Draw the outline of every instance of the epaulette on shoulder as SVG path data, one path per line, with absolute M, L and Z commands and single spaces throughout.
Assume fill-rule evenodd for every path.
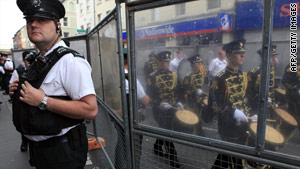
M 224 75 L 225 71 L 225 69 L 224 69 L 215 75 L 218 77 L 220 77 Z
M 259 72 L 260 67 L 258 66 L 256 67 L 249 72 L 256 73 L 258 70 Z
M 149 74 L 150 77 L 151 75 L 151 77 L 155 75 L 157 71 L 155 71 Z
M 66 47 L 60 46 L 56 51 L 57 55 L 61 57 L 69 53 L 71 53 L 75 56 L 73 57 L 79 57 L 84 59 L 84 56 L 79 53 L 76 51 L 72 49 Z

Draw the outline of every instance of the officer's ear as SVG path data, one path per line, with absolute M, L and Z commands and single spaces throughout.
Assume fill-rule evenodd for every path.
M 57 33 L 61 32 L 61 23 L 60 22 L 56 22 L 56 29 Z

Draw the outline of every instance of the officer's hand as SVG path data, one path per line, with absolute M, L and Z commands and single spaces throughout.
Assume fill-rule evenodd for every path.
M 180 109 L 184 109 L 184 107 L 182 103 L 181 102 L 177 102 L 176 104 L 176 108 Z
M 203 90 L 199 89 L 197 89 L 196 92 L 196 94 L 198 97 L 202 95 L 203 94 Z
M 17 90 L 18 85 L 19 81 L 19 79 L 17 78 L 12 82 L 14 83 L 9 84 L 9 94 L 12 96 L 13 95 L 15 90 Z
M 170 104 L 166 102 L 162 102 L 160 105 L 160 109 L 164 111 L 168 110 L 172 108 L 172 104 L 171 106 Z
M 236 121 L 238 122 L 242 122 L 243 121 L 248 122 L 248 120 L 246 116 L 241 110 L 237 109 L 235 109 L 234 114 L 233 116 Z
M 37 89 L 32 86 L 29 82 L 25 81 L 22 85 L 21 87 L 22 89 L 20 91 L 21 97 L 20 95 L 20 100 L 32 106 L 38 106 L 39 104 L 43 99 L 45 95 L 44 91 L 41 89 Z
M 257 122 L 257 120 L 258 116 L 256 114 L 250 117 L 252 123 L 253 122 Z

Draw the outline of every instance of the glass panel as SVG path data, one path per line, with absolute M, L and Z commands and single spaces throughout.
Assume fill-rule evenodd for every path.
M 99 48 L 98 35 L 96 32 L 94 35 L 90 36 L 89 41 L 90 49 L 91 63 L 90 63 L 93 70 L 92 72 L 92 76 L 94 83 L 95 90 L 97 95 L 102 99 L 103 99 L 102 83 L 101 72 L 100 59 L 99 52 Z
M 220 8 L 212 10 L 207 10 L 207 0 L 200 0 L 185 3 L 186 13 L 179 18 L 176 14 L 178 4 L 156 8 L 159 17 L 157 21 L 153 21 L 151 17 L 152 9 L 141 11 L 135 13 L 135 37 L 136 75 L 145 92 L 150 98 L 150 103 L 145 106 L 138 97 L 140 117 L 145 117 L 138 119 L 139 123 L 187 133 L 195 135 L 208 137 L 245 145 L 254 146 L 256 131 L 250 132 L 249 126 L 251 122 L 247 119 L 255 114 L 255 110 L 248 110 L 246 93 L 248 80 L 246 73 L 259 66 L 260 61 L 257 51 L 261 46 L 262 36 L 261 26 L 262 22 L 262 2 L 221 2 Z M 245 11 L 253 10 L 254 14 L 250 15 Z M 258 103 L 256 99 L 253 103 L 256 108 Z M 251 92 L 258 96 L 258 90 Z M 139 88 L 136 93 L 139 95 Z
M 70 48 L 71 48 L 84 55 L 85 58 L 87 58 L 87 54 L 86 49 L 87 51 L 86 47 L 87 49 L 86 44 L 86 40 L 73 40 L 75 41 L 70 40 Z
M 109 24 L 105 25 L 99 32 L 100 38 L 100 45 L 101 51 L 100 49 L 102 60 L 103 77 L 104 87 L 104 91 L 105 103 L 113 109 L 118 115 L 122 116 L 121 98 L 120 83 L 119 62 L 119 58 L 117 54 L 118 52 L 117 34 L 116 29 L 116 21 L 112 20 Z
M 274 20 L 272 38 L 273 44 L 271 62 L 272 67 L 270 77 L 271 77 L 270 81 L 269 92 L 270 103 L 268 107 L 268 118 L 273 121 L 268 123 L 269 126 L 274 128 L 274 130 L 267 130 L 266 132 L 272 135 L 272 139 L 266 141 L 266 149 L 280 152 L 300 157 L 299 139 L 300 101 L 300 74 L 299 72 L 300 68 L 299 64 L 300 48 L 298 48 L 298 58 L 297 55 L 297 39 L 299 36 L 300 32 L 298 27 L 300 22 L 299 1 L 295 0 L 291 0 L 289 1 L 275 1 L 274 8 Z

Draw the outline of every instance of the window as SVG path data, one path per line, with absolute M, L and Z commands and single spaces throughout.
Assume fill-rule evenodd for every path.
M 186 14 L 185 13 L 185 3 L 180 3 L 182 4 L 177 4 L 176 7 L 176 14 L 177 16 L 182 15 Z
M 159 13 L 158 8 L 154 8 L 153 10 L 152 8 L 152 21 L 157 21 L 159 18 Z
M 68 18 L 66 17 L 64 18 L 63 19 L 63 26 L 68 26 Z
M 74 9 L 74 4 L 75 3 L 71 2 L 70 1 L 69 6 L 70 11 L 72 11 L 73 13 Z
M 221 1 L 219 0 L 207 0 L 208 5 L 208 9 L 213 9 L 222 7 L 221 6 Z
M 65 38 L 68 37 L 69 37 L 69 32 L 64 32 L 63 34 Z
M 83 12 L 83 4 L 81 2 L 80 7 L 80 13 L 82 16 Z
M 86 11 L 89 12 L 90 12 L 90 0 L 86 0 Z
M 101 13 L 97 15 L 98 21 L 99 23 L 101 20 L 101 16 L 102 14 Z

